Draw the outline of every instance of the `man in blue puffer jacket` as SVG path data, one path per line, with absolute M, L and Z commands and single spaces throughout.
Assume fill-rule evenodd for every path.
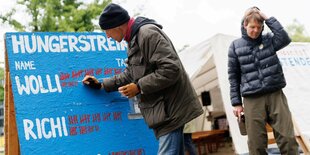
M 242 37 L 233 41 L 229 48 L 228 72 L 229 76 L 231 103 L 234 108 L 233 112 L 236 117 L 240 118 L 243 112 L 245 117 L 246 128 L 248 136 L 248 145 L 250 155 L 267 155 L 267 138 L 266 123 L 270 124 L 273 129 L 275 138 L 282 154 L 293 155 L 298 154 L 298 145 L 295 139 L 293 125 L 291 115 L 286 98 L 282 90 L 286 85 L 285 79 L 281 65 L 276 53 L 279 50 L 288 45 L 291 41 L 287 33 L 277 19 L 273 17 L 267 18 L 257 7 L 253 7 L 247 10 L 243 19 L 241 29 L 242 33 Z M 272 32 L 262 36 L 264 21 Z M 243 97 L 243 103 L 241 97 Z

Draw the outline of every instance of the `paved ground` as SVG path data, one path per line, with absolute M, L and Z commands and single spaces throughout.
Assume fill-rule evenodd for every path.
M 222 147 L 220 147 L 218 151 L 214 153 L 209 153 L 206 155 L 235 155 L 233 147 L 231 143 L 229 142 L 228 142 Z M 280 151 L 279 153 L 277 149 L 277 145 L 275 144 L 272 144 L 268 145 L 268 147 L 270 149 L 277 150 L 277 152 L 276 150 L 273 154 L 271 150 L 269 150 L 269 154 L 270 155 L 280 155 Z M 303 154 L 300 148 L 301 153 L 300 151 L 300 155 L 306 155 L 304 154 Z
M 4 136 L 0 136 L 0 155 L 3 155 L 4 153 Z
M 229 142 L 225 142 L 225 144 L 220 146 L 217 151 L 218 152 L 208 153 L 207 154 L 208 155 L 235 155 L 233 146 L 232 145 L 231 141 L 227 141 Z M 0 136 L 0 155 L 4 155 L 4 137 L 2 136 Z M 276 145 L 274 144 L 272 145 L 271 145 L 268 147 L 275 148 L 276 148 Z M 203 155 L 207 155 L 206 154 L 205 152 Z M 301 155 L 303 155 L 302 152 Z

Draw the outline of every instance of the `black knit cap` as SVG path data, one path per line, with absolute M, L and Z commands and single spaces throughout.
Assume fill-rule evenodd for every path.
M 118 5 L 113 3 L 112 3 L 107 6 L 106 7 L 101 14 L 99 20 L 99 24 L 101 28 L 101 29 L 105 30 L 109 29 L 114 28 L 123 24 L 129 21 L 130 17 L 125 9 Z

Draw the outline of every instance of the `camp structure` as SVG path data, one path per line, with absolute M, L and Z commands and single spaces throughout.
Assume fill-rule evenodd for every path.
M 236 118 L 233 114 L 233 108 L 230 102 L 229 85 L 227 69 L 228 63 L 228 49 L 231 42 L 238 37 L 221 34 L 218 34 L 208 39 L 179 53 L 182 62 L 190 77 L 192 83 L 199 97 L 204 105 L 205 110 L 205 114 L 196 119 L 196 123 L 197 131 L 208 130 L 212 130 L 214 127 L 214 121 L 217 117 L 225 116 L 229 125 L 230 136 L 231 136 L 236 154 L 248 154 L 247 141 L 247 136 L 241 136 Z M 301 148 L 305 154 L 309 153 L 310 147 L 310 115 L 306 113 L 310 113 L 310 106 L 308 106 L 308 98 L 310 95 L 310 43 L 294 43 L 294 42 L 277 52 L 285 74 L 287 85 L 284 89 L 293 118 L 296 136 Z M 268 136 L 270 143 L 274 143 L 273 134 L 269 132 Z M 211 103 L 203 103 L 206 96 L 205 94 L 209 95 Z

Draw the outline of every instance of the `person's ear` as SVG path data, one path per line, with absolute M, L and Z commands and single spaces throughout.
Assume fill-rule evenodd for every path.
M 244 29 L 246 29 L 247 25 L 246 21 L 245 23 L 244 21 L 243 24 Z

